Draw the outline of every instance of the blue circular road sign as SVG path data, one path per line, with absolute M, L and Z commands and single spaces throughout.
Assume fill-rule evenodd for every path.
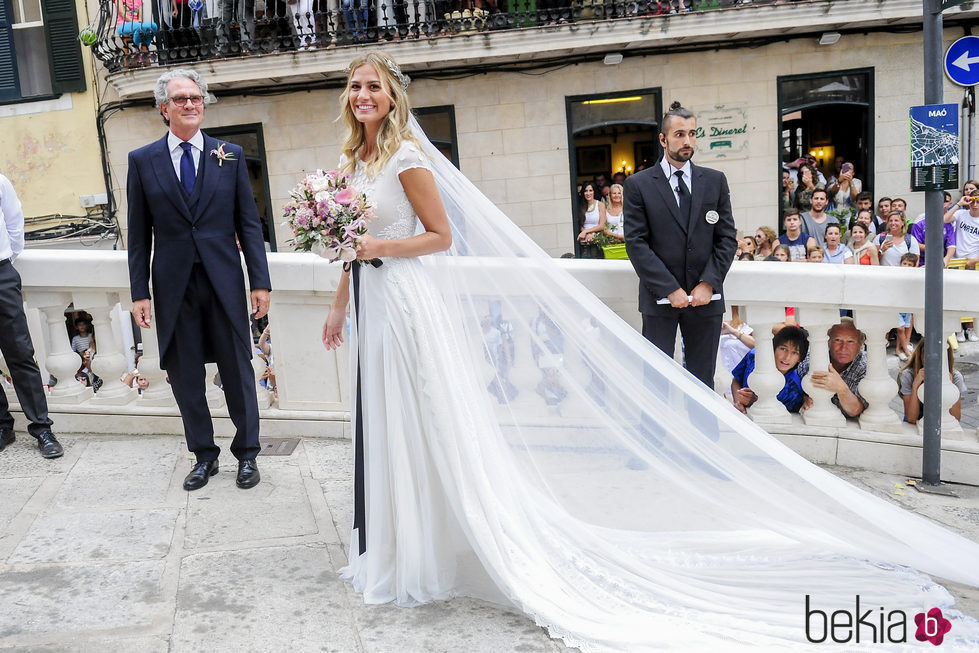
M 979 36 L 965 36 L 955 41 L 947 50 L 944 59 L 944 68 L 946 74 L 953 83 L 963 86 L 971 86 L 979 84 Z

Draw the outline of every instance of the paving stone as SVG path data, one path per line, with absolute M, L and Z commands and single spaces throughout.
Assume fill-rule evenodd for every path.
M 279 461 L 264 457 L 258 461 L 262 479 L 259 485 L 247 490 L 238 489 L 235 484 L 237 465 L 222 467 L 220 472 L 211 478 L 207 486 L 188 494 L 186 537 L 184 545 L 188 549 L 231 546 L 243 542 L 321 534 L 322 538 L 335 539 L 332 533 L 319 533 L 309 502 L 298 461 L 290 457 Z
M 189 555 L 182 560 L 174 626 L 171 641 L 171 651 L 201 650 L 201 642 L 212 642 L 216 648 L 225 651 L 243 651 L 260 650 L 264 652 L 326 651 L 349 652 L 359 650 L 356 635 L 349 616 L 349 607 L 343 585 L 331 565 L 326 545 L 297 545 Z
M 352 442 L 348 440 L 319 440 L 305 439 L 302 444 L 309 466 L 312 477 L 318 480 L 339 479 L 350 478 L 354 463 Z
M 61 643 L 39 644 L 5 647 L 0 645 L 0 650 L 4 653 L 169 653 L 169 636 L 141 637 L 137 638 L 127 637 L 108 637 L 102 636 L 89 639 L 72 637 L 70 641 Z
M 164 438 L 143 437 L 135 440 L 111 439 L 89 442 L 55 498 L 55 505 L 62 509 L 80 508 L 87 509 L 95 505 L 105 507 L 157 506 L 165 504 L 178 455 L 178 440 L 172 437 Z
M 4 449 L 0 454 L 0 478 L 8 479 L 23 477 L 48 476 L 67 473 L 79 457 L 79 452 L 84 450 L 90 442 L 83 438 L 56 434 L 65 449 L 65 456 L 54 459 L 46 459 L 42 458 L 36 444 L 36 440 L 26 432 L 17 432 L 15 442 Z
M 520 651 L 524 653 L 548 652 L 567 650 L 561 643 L 553 640 L 526 615 L 472 599 L 457 599 L 407 608 L 402 608 L 392 605 L 364 605 L 359 594 L 349 588 L 353 606 L 354 620 L 364 651 L 368 653 L 396 652 L 406 650 L 405 633 L 411 633 L 410 649 L 431 653 L 465 651 Z
M 21 645 L 28 643 L 22 635 L 65 633 L 126 628 L 130 631 L 149 627 L 172 612 L 172 605 L 162 596 L 161 581 L 165 567 L 164 561 L 154 560 L 72 566 L 42 565 L 4 569 L 0 575 L 0 644 Z
M 178 513 L 178 509 L 154 509 L 150 510 L 133 510 L 93 513 L 75 513 L 44 515 L 38 518 L 7 561 L 9 565 L 61 562 L 156 559 L 164 558 L 169 550 Z
M 0 533 L 6 533 L 11 520 L 19 513 L 29 499 L 34 495 L 44 478 L 40 477 L 30 477 L 8 478 L 0 478 L 0 495 L 3 499 L 0 503 Z

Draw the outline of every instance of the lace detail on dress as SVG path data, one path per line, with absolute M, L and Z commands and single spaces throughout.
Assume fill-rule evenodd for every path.
M 431 171 L 431 167 L 426 157 L 414 143 L 408 142 L 404 142 L 394 157 L 396 173 L 399 175 L 406 170 L 414 168 L 422 168 Z

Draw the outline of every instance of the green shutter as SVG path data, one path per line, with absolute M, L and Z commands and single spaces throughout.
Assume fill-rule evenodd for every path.
M 18 73 L 14 48 L 11 11 L 9 0 L 0 0 L 0 102 L 15 100 L 20 98 L 20 93 Z
M 45 31 L 49 49 L 52 89 L 54 93 L 75 92 L 82 92 L 86 90 L 85 76 L 80 43 L 77 37 L 80 30 L 76 12 L 75 0 L 42 0 L 42 8 Z

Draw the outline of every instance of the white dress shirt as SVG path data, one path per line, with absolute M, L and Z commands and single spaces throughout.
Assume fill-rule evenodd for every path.
M 172 162 L 176 176 L 180 181 L 180 161 L 183 154 L 183 150 L 181 146 L 182 140 L 175 136 L 172 131 L 168 133 L 168 145 L 171 156 Z M 198 130 L 192 138 L 188 141 L 192 146 L 191 151 L 195 169 L 195 173 L 199 171 L 200 158 L 202 154 L 204 144 L 202 131 Z
M 685 162 L 682 168 L 674 168 L 665 156 L 661 161 L 661 167 L 668 180 L 670 185 L 673 190 L 677 205 L 679 208 L 679 196 L 677 192 L 678 182 L 675 172 L 678 170 L 683 170 L 683 181 L 692 196 L 692 177 L 691 172 L 692 168 L 689 160 Z
M 0 174 L 0 220 L 3 226 L 0 230 L 0 260 L 14 259 L 24 250 L 24 218 L 21 204 L 9 179 Z

